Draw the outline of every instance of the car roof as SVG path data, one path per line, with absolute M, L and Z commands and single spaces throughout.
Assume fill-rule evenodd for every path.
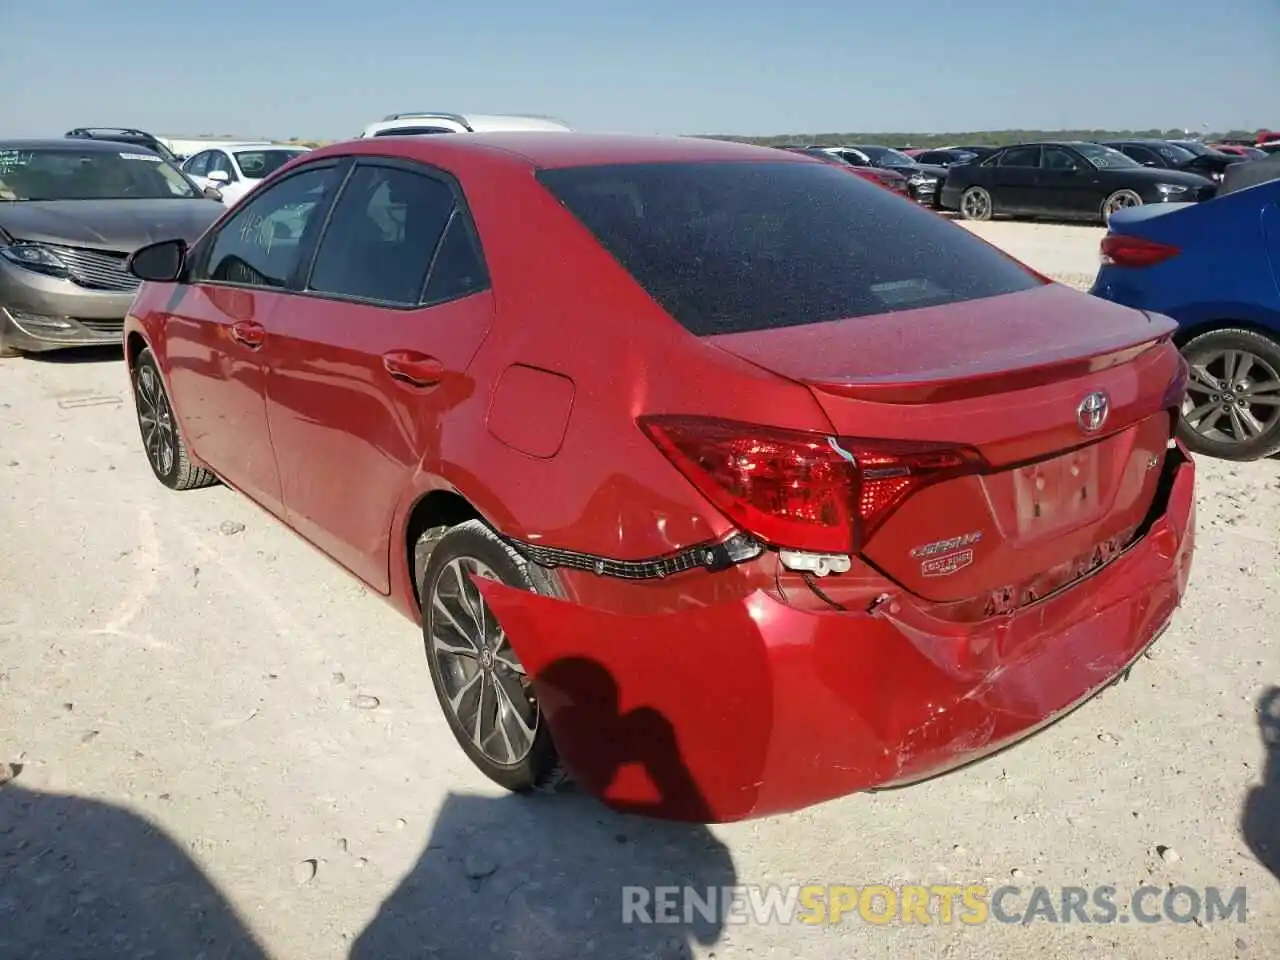
M 568 125 L 558 120 L 548 117 L 514 114 L 509 115 L 463 114 L 462 116 L 475 133 L 510 131 L 514 128 L 524 130 L 566 130 Z
M 65 137 L 61 138 L 33 138 L 0 140 L 0 150 L 64 150 L 118 152 L 125 141 L 74 137 Z
M 309 151 L 310 148 L 295 144 L 282 144 L 269 141 L 244 141 L 212 144 L 206 149 L 211 150 L 217 149 L 236 150 L 248 148 L 292 150 Z
M 1056 146 L 1060 147 L 1077 148 L 1084 146 L 1095 146 L 1100 145 L 1098 141 L 1075 140 L 1037 140 L 1005 145 L 995 149 L 1002 151 L 1017 148 Z
M 442 121 L 467 127 L 473 133 L 512 131 L 545 131 L 568 132 L 571 128 L 563 122 L 549 117 L 515 114 L 461 114 L 446 112 L 395 113 L 365 126 L 365 135 L 391 129 L 406 128 L 417 126 L 429 126 L 432 121 Z
M 549 168 L 637 163 L 740 161 L 775 162 L 819 162 L 788 151 L 736 142 L 688 137 L 618 134 L 593 134 L 570 132 L 511 131 L 451 136 L 446 135 L 366 138 L 333 145 L 314 151 L 316 157 L 347 154 L 387 154 L 430 162 L 435 158 L 461 160 L 467 155 L 485 154 L 491 157 L 507 157 L 538 168 Z

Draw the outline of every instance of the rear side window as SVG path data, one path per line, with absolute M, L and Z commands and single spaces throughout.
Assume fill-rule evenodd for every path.
M 824 164 L 759 162 L 630 164 L 540 170 L 537 178 L 666 311 L 695 335 L 717 335 L 802 325 L 991 297 L 1034 288 L 1043 282 L 995 249 L 938 216 L 838 168 Z
M 343 188 L 318 247 L 307 289 L 318 293 L 407 306 L 419 303 L 434 254 L 454 211 L 455 197 L 450 187 L 440 180 L 400 168 L 365 165 L 357 167 Z
M 1036 168 L 1040 166 L 1040 157 L 1041 151 L 1039 147 L 1020 147 L 1007 150 L 1001 156 L 998 164 L 1002 167 L 1029 168 Z

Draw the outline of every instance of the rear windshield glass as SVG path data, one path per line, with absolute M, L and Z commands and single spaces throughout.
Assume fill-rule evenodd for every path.
M 758 162 L 637 163 L 540 170 L 538 178 L 677 322 L 696 335 L 715 335 L 787 327 L 991 297 L 1034 288 L 1044 282 L 960 227 L 838 167 L 825 164 Z

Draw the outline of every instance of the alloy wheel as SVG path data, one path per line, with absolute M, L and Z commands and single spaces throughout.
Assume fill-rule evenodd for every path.
M 1133 190 L 1121 190 L 1108 197 L 1104 206 L 1104 218 L 1109 222 L 1111 216 L 1120 210 L 1136 207 L 1143 205 L 1143 199 Z
M 1272 428 L 1280 417 L 1280 372 L 1269 362 L 1245 350 L 1219 350 L 1194 358 L 1191 363 L 1189 383 L 1182 410 L 1182 418 L 1194 432 L 1208 440 L 1226 444 L 1240 444 L 1254 440 Z
M 469 577 L 500 580 L 491 567 L 472 557 L 459 557 L 448 562 L 434 582 L 430 599 L 432 611 L 428 643 L 430 656 L 434 657 L 443 686 L 447 706 L 476 749 L 495 764 L 510 766 L 522 762 L 533 747 L 541 716 L 524 671 L 505 634 Z
M 177 459 L 176 444 L 172 411 L 155 369 L 150 364 L 139 367 L 136 382 L 137 412 L 146 453 L 155 471 L 162 476 L 168 476 L 173 470 Z
M 968 219 L 977 220 L 985 219 L 990 213 L 990 198 L 985 192 L 978 190 L 973 190 L 964 195 L 961 202 L 963 215 Z

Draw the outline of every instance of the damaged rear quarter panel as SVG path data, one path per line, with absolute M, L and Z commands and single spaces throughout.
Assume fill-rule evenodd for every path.
M 1097 692 L 1124 671 L 1169 621 L 1184 592 L 1193 549 L 1193 468 L 1188 460 L 1173 485 L 1168 510 L 1137 546 L 1081 584 L 1016 613 L 972 623 L 939 620 L 924 603 L 900 592 L 867 612 L 816 612 L 789 606 L 764 589 L 659 614 L 623 613 L 531 593 L 483 579 L 477 584 L 527 670 L 566 766 L 582 787 L 616 808 L 674 819 L 720 822 L 789 811 L 850 793 L 908 782 L 979 758 L 1028 735 Z

